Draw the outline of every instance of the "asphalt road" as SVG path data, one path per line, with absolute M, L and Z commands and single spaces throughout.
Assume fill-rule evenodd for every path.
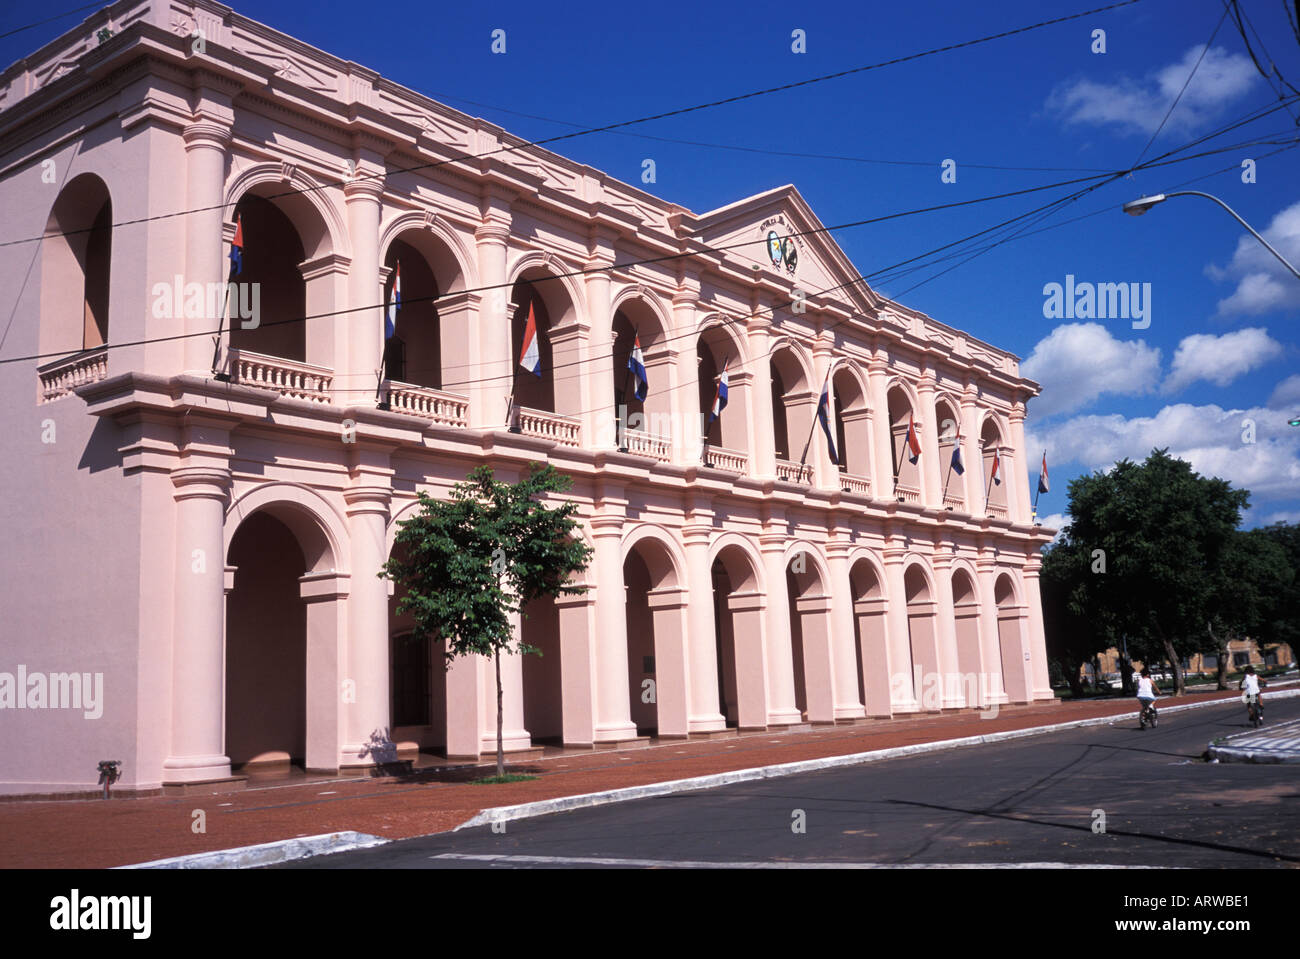
M 289 864 L 281 868 L 603 868 L 637 866 L 680 867 L 695 865 L 785 867 L 816 865 L 1056 864 L 1179 867 L 1300 867 L 1300 765 L 1209 764 L 1200 758 L 1211 739 L 1247 730 L 1244 708 L 1235 700 L 1227 705 L 1162 714 L 1158 729 L 1139 731 L 1134 718 L 1040 737 L 610 805 L 510 822 L 501 834 L 486 826 Z M 1300 698 L 1269 703 L 1269 722 L 1300 718 Z

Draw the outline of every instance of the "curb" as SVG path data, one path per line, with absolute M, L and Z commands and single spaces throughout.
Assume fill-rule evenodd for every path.
M 117 867 L 112 867 L 119 869 L 211 869 L 250 868 L 277 864 L 294 860 L 372 847 L 388 843 L 389 839 L 352 831 L 343 831 L 223 850 L 219 850 Z
M 1113 724 L 1128 714 L 1122 714 L 961 738 L 739 770 L 729 772 L 557 798 L 512 806 L 496 807 L 485 810 L 451 831 L 607 804 L 662 796 L 687 791 L 714 788 L 735 783 L 790 776 L 808 772 L 854 765 L 963 747 L 1001 742 L 1089 726 Z M 1217 699 L 1168 707 L 1161 711 L 1176 712 L 1232 703 L 1233 699 Z M 1300 696 L 1299 689 L 1273 693 L 1270 698 L 1290 698 Z
M 1220 762 L 1233 762 L 1259 764 L 1300 764 L 1300 753 L 1294 752 L 1284 753 L 1264 747 L 1244 749 L 1236 748 L 1229 745 L 1219 745 L 1211 744 L 1207 749 L 1209 759 Z M 1271 730 L 1293 727 L 1300 729 L 1300 720 L 1293 720 L 1271 726 Z M 1227 737 L 1226 743 L 1244 737 L 1258 734 L 1259 730 L 1252 730 Z

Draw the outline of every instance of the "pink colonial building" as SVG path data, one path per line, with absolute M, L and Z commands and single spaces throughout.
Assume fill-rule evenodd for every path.
M 7 250 L 0 263 L 5 318 L 0 387 L 8 417 L 0 456 L 5 544 L 0 599 L 0 793 L 37 794 L 94 790 L 99 760 L 122 761 L 122 787 L 143 791 L 227 779 L 250 763 L 291 761 L 313 770 L 364 770 L 415 750 L 464 758 L 495 749 L 495 695 L 491 662 L 467 658 L 441 668 L 441 649 L 413 645 L 380 568 L 422 490 L 439 497 L 481 463 L 512 479 L 536 461 L 570 474 L 593 556 L 586 594 L 533 605 L 518 628 L 544 655 L 505 659 L 505 744 L 514 752 L 549 743 L 584 747 L 1050 699 L 1038 585 L 1039 549 L 1051 536 L 1032 522 L 1022 420 L 1038 385 L 1020 376 L 1016 357 L 873 293 L 790 185 L 705 213 L 689 212 L 204 0 L 121 0 L 0 74 L 0 199 Z M 213 350 L 237 222 L 244 252 L 225 332 Z M 819 428 L 799 465 L 827 381 L 840 466 Z M 517 370 L 530 308 L 535 316 L 541 376 Z M 643 351 L 650 391 L 638 401 L 626 373 L 635 334 Z M 387 340 L 384 307 L 400 263 L 402 306 Z M 730 400 L 716 423 L 708 417 L 724 368 Z M 950 469 L 959 443 L 966 472 Z

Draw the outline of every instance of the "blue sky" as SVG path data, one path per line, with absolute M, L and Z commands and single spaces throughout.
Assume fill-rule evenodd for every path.
M 1028 418 L 1031 466 L 1047 446 L 1053 487 L 1039 507 L 1046 518 L 1062 512 L 1069 478 L 1161 446 L 1253 493 L 1247 524 L 1300 519 L 1300 430 L 1285 423 L 1300 411 L 1300 285 L 1214 203 L 1175 197 L 1138 220 L 1119 213 L 1124 200 L 1187 186 L 1221 196 L 1297 264 L 1300 259 L 1300 149 L 1265 157 L 1280 145 L 1256 145 L 1131 175 L 1077 200 L 1014 239 L 918 286 L 966 257 L 872 283 L 879 291 L 1021 356 L 1025 373 L 1044 384 Z M 970 48 L 632 128 L 626 132 L 788 153 L 833 154 L 855 160 L 793 157 L 665 142 L 624 134 L 598 134 L 565 141 L 553 149 L 699 212 L 791 181 L 827 225 L 1032 187 L 1133 165 L 1186 80 L 1225 10 L 1220 0 L 1142 0 L 1134 5 Z M 563 17 L 544 4 L 434 5 L 397 0 L 382 5 L 246 0 L 237 11 L 532 140 L 591 126 L 647 115 L 969 40 L 1100 5 L 1093 2 L 913 2 L 902 4 L 655 3 L 651 4 L 566 3 Z M 1149 159 L 1279 101 L 1276 88 L 1257 73 L 1231 18 L 1224 20 L 1181 99 L 1145 155 Z M 1069 186 L 840 231 L 834 237 L 865 275 L 1067 195 Z M 1045 317 L 1045 284 L 1064 283 L 1069 274 L 1079 283 L 1150 283 L 1149 326 L 1136 330 L 1128 317 Z M 1281 0 L 1243 0 L 1241 6 L 1285 78 L 1300 87 L 1300 47 Z M 1256 138 L 1297 137 L 1298 103 L 1197 147 L 1201 151 Z M 0 40 L 0 60 L 9 64 L 80 22 L 81 14 Z M 0 17 L 0 34 L 40 16 L 11 9 Z M 506 30 L 506 54 L 490 52 L 494 29 Z M 941 183 L 941 162 L 956 160 L 956 183 Z M 655 160 L 656 183 L 641 184 L 642 161 Z M 1243 182 L 1242 160 L 1255 159 L 1255 183 Z M 791 51 L 796 28 L 806 35 L 806 53 Z M 1105 30 L 1105 53 L 1093 53 L 1096 29 Z

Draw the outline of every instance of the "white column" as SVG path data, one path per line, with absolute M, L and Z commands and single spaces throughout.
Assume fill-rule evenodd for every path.
M 766 604 L 768 691 L 768 725 L 789 725 L 803 722 L 797 704 L 794 685 L 791 624 L 784 552 L 789 537 L 785 522 L 780 519 L 768 523 L 759 540 L 763 560 L 766 585 Z
M 922 504 L 932 508 L 942 508 L 938 434 L 936 421 L 935 398 L 936 385 L 933 372 L 927 369 L 922 375 L 917 388 L 920 408 L 917 412 L 918 425 L 922 447 L 920 486 L 922 491 Z
M 590 524 L 595 550 L 596 613 L 597 621 L 596 654 L 596 671 L 598 686 L 596 698 L 597 718 L 595 736 L 596 742 L 615 742 L 635 739 L 638 731 L 630 716 L 626 619 L 626 600 L 621 552 L 623 515 L 613 514 L 595 516 Z
M 836 720 L 861 718 L 865 716 L 863 704 L 859 702 L 857 654 L 854 649 L 855 637 L 853 603 L 851 591 L 848 556 L 849 544 L 846 530 L 840 530 L 838 536 L 826 548 L 831 603 L 830 624 L 835 680 L 835 695 L 834 716 Z
M 868 383 L 870 402 L 873 411 L 872 422 L 872 436 L 874 455 L 874 472 L 872 478 L 872 498 L 890 500 L 894 499 L 894 466 L 891 439 L 892 424 L 889 413 L 887 393 L 888 365 L 883 350 L 878 350 L 873 356 L 868 366 Z
M 888 544 L 883 551 L 886 581 L 884 585 L 887 604 L 886 612 L 889 653 L 891 708 L 894 713 L 912 713 L 920 710 L 919 690 L 914 689 L 914 677 L 907 604 L 903 567 L 906 550 L 901 546 Z
M 222 282 L 228 276 L 228 268 L 223 268 L 223 197 L 227 151 L 231 139 L 229 110 L 227 106 L 214 115 L 206 115 L 185 127 L 183 134 L 186 153 L 187 203 L 190 211 L 186 218 L 185 283 L 198 282 L 206 290 L 209 284 Z M 215 333 L 221 318 L 203 315 L 185 317 L 184 366 L 185 371 L 207 373 L 212 365 L 213 345 L 207 333 Z M 218 362 L 223 365 L 230 332 L 227 326 L 222 336 L 222 349 Z
M 344 186 L 352 253 L 348 276 L 348 320 L 348 357 L 345 369 L 335 369 L 335 388 L 359 391 L 343 394 L 351 404 L 372 404 L 376 373 L 380 366 L 384 336 L 382 303 L 383 295 L 379 273 L 379 228 L 383 186 L 383 166 L 367 162 L 357 162 L 359 178 L 348 182 Z
M 725 718 L 721 715 L 718 697 L 718 671 L 720 667 L 717 661 L 712 576 L 708 555 L 712 528 L 710 514 L 693 511 L 681 533 L 686 562 L 689 590 L 686 613 L 688 631 L 690 703 L 689 732 L 708 732 L 726 729 Z
M 348 605 L 345 678 L 354 682 L 355 701 L 345 704 L 345 735 L 338 762 L 340 768 L 374 765 L 374 749 L 391 742 L 389 697 L 390 681 L 387 584 L 377 575 L 386 559 L 386 530 L 391 492 L 388 471 L 371 464 L 353 467 L 353 485 L 344 491 L 347 510 L 351 568 L 352 572 Z M 368 451 L 360 450 L 355 455 L 366 456 Z M 380 454 L 369 454 L 376 460 Z
M 224 545 L 224 514 L 231 473 L 205 456 L 186 456 L 185 465 L 171 472 L 176 504 L 175 606 L 172 646 L 172 690 L 171 743 L 163 768 L 164 783 L 181 783 L 230 777 L 230 759 L 224 754 L 225 664 L 224 660 L 225 588 Z M 208 440 L 221 443 L 220 436 L 212 435 Z
M 509 304 L 510 290 L 506 289 L 507 247 L 512 221 L 509 204 L 505 199 L 490 195 L 483 200 L 483 221 L 475 233 L 480 283 L 483 288 L 477 333 L 479 361 L 468 386 L 457 390 L 470 396 L 470 426 L 481 429 L 504 429 L 506 421 L 506 399 L 510 392 L 514 363 L 512 353 Z
M 756 311 L 749 324 L 748 339 L 750 354 L 753 359 L 750 368 L 752 372 L 754 439 L 751 445 L 750 458 L 752 475 L 764 478 L 775 476 L 774 413 L 771 403 L 771 373 L 769 353 L 771 346 L 771 320 L 768 314 Z

